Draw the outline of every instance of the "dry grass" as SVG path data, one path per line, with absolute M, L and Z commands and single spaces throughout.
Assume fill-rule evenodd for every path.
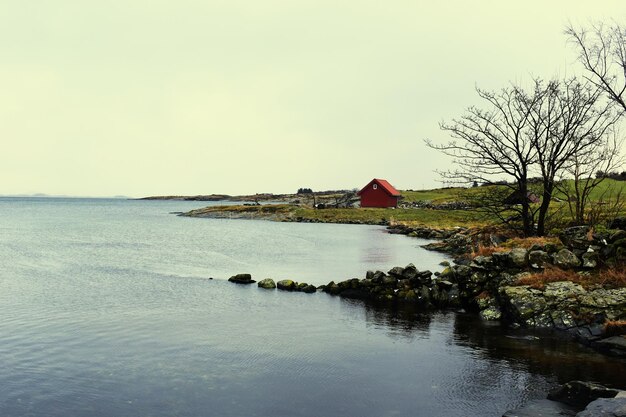
M 483 291 L 477 295 L 476 298 L 477 299 L 488 299 L 492 297 L 490 295 L 488 291 Z
M 477 248 L 471 250 L 473 251 L 466 256 L 471 259 L 477 256 L 490 256 L 496 253 L 509 251 L 507 248 L 492 246 L 486 246 L 479 244 Z
M 558 237 L 530 237 L 522 238 L 516 237 L 508 240 L 502 243 L 501 247 L 510 249 L 515 248 L 523 248 L 528 249 L 534 245 L 541 245 L 552 244 L 559 245 L 562 243 Z
M 598 283 L 607 286 L 618 288 L 626 287 L 626 265 L 618 265 L 618 266 L 599 271 L 598 274 L 599 276 Z
M 555 267 L 546 267 L 543 272 L 528 275 L 518 279 L 515 285 L 528 285 L 532 288 L 539 289 L 544 289 L 546 284 L 552 282 L 570 281 L 581 285 L 585 288 L 600 286 L 610 288 L 621 288 L 626 287 L 626 270 L 623 265 L 616 267 L 599 270 L 588 274 L 580 274 L 572 270 L 565 270 Z
M 586 282 L 587 276 L 583 276 L 571 270 L 565 270 L 555 267 L 546 267 L 543 272 L 527 275 L 517 280 L 516 285 L 528 285 L 532 288 L 539 289 L 545 289 L 545 284 L 553 282 L 570 281 L 581 285 Z
M 626 320 L 618 320 L 614 321 L 609 321 L 605 322 L 604 327 L 604 335 L 609 336 L 626 335 Z

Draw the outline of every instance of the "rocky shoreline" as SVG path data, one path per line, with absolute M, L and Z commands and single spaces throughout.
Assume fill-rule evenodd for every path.
M 334 296 L 357 299 L 393 307 L 400 304 L 412 306 L 424 311 L 446 309 L 474 312 L 483 320 L 515 328 L 546 329 L 571 337 L 603 354 L 626 358 L 626 287 L 604 283 L 586 283 L 585 279 L 593 274 L 601 277 L 606 266 L 623 265 L 626 260 L 626 231 L 619 229 L 598 233 L 588 227 L 577 227 L 564 230 L 560 236 L 560 244 L 548 243 L 496 252 L 488 256 L 466 257 L 478 242 L 497 242 L 504 238 L 491 232 L 458 228 L 450 230 L 394 226 L 389 228 L 390 233 L 439 240 L 425 247 L 462 256 L 453 264 L 445 263 L 442 272 L 420 271 L 413 264 L 384 271 L 367 271 L 363 278 L 354 278 L 319 286 L 287 280 L 275 282 L 268 278 L 257 283 L 260 288 L 313 294 L 319 291 Z M 574 381 L 563 386 L 545 400 L 533 401 L 519 409 L 506 412 L 503 417 L 558 416 L 592 417 L 597 416 L 626 416 L 626 396 L 625 392 L 578 381 Z M 524 281 L 542 271 L 552 268 L 567 272 L 572 278 L 538 283 Z M 238 274 L 228 280 L 240 284 L 255 284 L 250 274 Z
M 521 248 L 497 252 L 489 256 L 482 256 L 458 258 L 454 265 L 449 264 L 440 272 L 420 271 L 412 264 L 395 267 L 388 271 L 368 271 L 363 278 L 353 278 L 338 282 L 332 281 L 316 288 L 306 283 L 265 281 L 263 287 L 312 293 L 318 290 L 342 297 L 389 303 L 408 303 L 425 310 L 440 309 L 461 309 L 478 314 L 485 321 L 497 321 L 506 326 L 536 329 L 548 329 L 571 336 L 580 342 L 606 354 L 626 357 L 626 287 L 610 284 L 586 283 L 586 277 L 603 275 L 602 266 L 623 264 L 626 260 L 626 231 L 620 229 L 598 233 L 586 226 L 565 229 L 560 237 L 562 244 L 536 244 L 527 249 Z M 495 240 L 497 236 L 461 228 L 449 230 L 395 226 L 389 232 L 440 240 L 425 247 L 465 255 L 480 239 Z M 565 276 L 552 282 L 533 282 L 539 272 L 552 269 L 564 272 Z M 254 282 L 249 276 L 238 280 L 235 275 L 230 281 L 249 284 Z M 606 328 L 609 323 L 614 324 L 610 330 Z
M 615 417 L 626 416 L 626 391 L 608 388 L 597 384 L 580 381 L 571 381 L 553 390 L 548 394 L 547 399 L 532 401 L 518 409 L 507 411 L 502 417 L 555 417 L 560 416 L 583 417 Z

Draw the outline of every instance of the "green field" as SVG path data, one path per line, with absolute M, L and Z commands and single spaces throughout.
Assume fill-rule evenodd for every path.
M 202 217 L 258 218 L 279 221 L 305 221 L 335 223 L 402 224 L 410 226 L 425 226 L 433 228 L 472 227 L 486 226 L 496 224 L 495 219 L 475 210 L 454 210 L 415 208 L 380 209 L 374 208 L 335 208 L 315 209 L 306 204 L 269 204 L 258 206 L 214 206 L 192 211 L 186 215 Z M 463 188 L 462 187 L 425 190 L 413 190 L 401 191 L 403 202 L 428 202 L 435 205 L 457 201 L 464 201 L 488 189 L 484 187 Z M 609 195 L 615 196 L 621 190 L 626 198 L 626 182 L 606 180 L 592 193 L 591 204 L 599 205 L 599 201 L 606 201 Z M 569 222 L 568 204 L 563 195 L 558 193 L 551 206 L 551 210 L 562 226 Z

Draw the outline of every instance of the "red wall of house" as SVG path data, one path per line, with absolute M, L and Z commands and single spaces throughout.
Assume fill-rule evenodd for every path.
M 383 190 L 381 186 L 377 184 L 377 190 L 372 187 L 376 184 L 369 184 L 367 188 L 361 192 L 361 207 L 397 207 L 398 198 L 396 197 L 390 196 L 387 192 Z

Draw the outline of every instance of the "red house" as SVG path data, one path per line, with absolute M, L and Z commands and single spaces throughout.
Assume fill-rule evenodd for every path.
M 381 208 L 392 207 L 397 207 L 398 201 L 401 195 L 390 183 L 383 179 L 374 179 L 356 194 L 360 196 L 361 203 L 361 207 L 377 207 Z

